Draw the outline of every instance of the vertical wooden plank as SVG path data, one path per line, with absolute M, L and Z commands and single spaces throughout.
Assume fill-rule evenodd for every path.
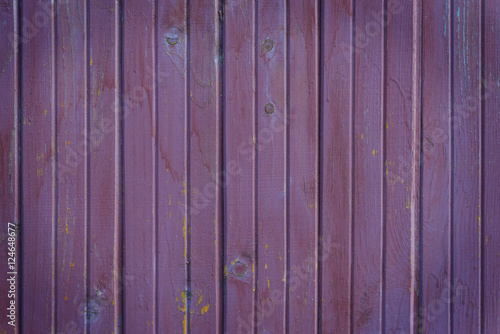
M 193 0 L 189 4 L 189 86 L 188 110 L 190 119 L 188 126 L 189 141 L 188 146 L 189 150 L 188 167 L 189 178 L 187 182 L 188 202 L 189 207 L 184 233 L 187 242 L 188 280 L 189 289 L 186 301 L 189 312 L 187 322 L 191 333 L 221 332 L 222 326 L 218 311 L 222 301 L 219 294 L 222 288 L 218 276 L 217 258 L 221 255 L 214 241 L 214 232 L 218 233 L 218 226 L 221 215 L 217 188 L 225 185 L 220 173 L 220 127 L 219 82 L 217 78 L 218 66 L 223 63 L 216 26 L 224 19 L 224 13 L 216 1 Z M 195 304 L 199 301 L 190 298 L 203 294 L 203 311 Z M 216 196 L 204 196 L 206 191 Z
M 450 45 L 452 30 L 450 18 L 450 1 L 445 0 L 432 2 L 423 2 L 423 27 L 422 80 L 422 140 L 421 211 L 422 228 L 421 241 L 421 308 L 421 330 L 425 332 L 448 333 L 450 303 L 445 301 L 449 298 L 450 284 L 450 177 L 451 173 L 450 164 L 450 84 L 451 80 L 450 65 L 452 50 Z
M 289 242 L 288 257 L 289 271 L 287 275 L 289 311 L 287 329 L 294 333 L 314 333 L 317 326 L 317 302 L 316 298 L 317 276 L 317 250 L 318 242 L 317 238 L 318 172 L 318 58 L 318 12 L 317 3 L 311 1 L 305 2 L 291 1 L 289 11 L 289 62 L 289 100 L 290 106 L 289 139 L 289 178 L 287 186 L 289 190 Z
M 123 328 L 126 333 L 153 333 L 155 328 L 155 289 L 156 283 L 155 252 L 156 210 L 154 203 L 156 184 L 155 173 L 156 115 L 155 102 L 154 77 L 147 77 L 147 68 L 155 67 L 155 57 L 153 43 L 154 29 L 153 4 L 125 1 L 123 5 L 123 65 L 124 105 L 133 104 L 130 110 L 124 107 L 123 150 L 124 187 L 123 191 L 124 215 L 123 219 L 124 239 L 124 275 L 133 277 L 134 284 L 126 285 L 124 292 Z
M 321 190 L 321 207 L 322 245 L 320 258 L 321 264 L 321 315 L 321 328 L 323 333 L 349 332 L 350 302 L 351 284 L 350 280 L 351 240 L 352 153 L 352 84 L 352 45 L 353 1 L 323 1 L 323 18 L 324 26 L 322 43 L 324 60 L 322 68 L 324 75 L 321 83 L 322 95 L 322 110 L 320 128 L 322 138 L 320 174 Z
M 186 299 L 189 295 L 186 283 L 186 267 L 184 230 L 186 217 L 186 182 L 188 176 L 186 172 L 186 124 L 187 120 L 186 109 L 186 100 L 187 92 L 186 87 L 187 49 L 186 2 L 177 0 L 159 1 L 158 16 L 158 69 L 148 69 L 148 76 L 156 73 L 158 88 L 158 213 L 158 275 L 159 279 L 158 294 L 158 333 L 171 332 L 179 333 L 183 331 L 187 315 Z M 196 294 L 192 297 L 201 308 L 205 306 L 204 296 Z
M 22 192 L 21 200 L 22 204 L 22 281 L 21 300 L 23 307 L 21 322 L 23 332 L 56 332 L 56 270 L 55 266 L 56 212 L 56 137 L 55 133 L 57 108 L 55 98 L 55 66 L 54 23 L 55 18 L 52 4 L 48 2 L 28 2 L 23 4 L 21 13 L 22 47 L 22 111 L 21 115 L 22 137 L 21 142 L 22 178 L 21 182 Z
M 481 6 L 479 1 L 456 0 L 454 4 L 453 35 L 452 39 L 454 47 L 452 66 L 452 113 L 451 117 L 452 141 L 452 189 L 451 193 L 452 217 L 452 265 L 451 290 L 450 294 L 455 301 L 452 305 L 452 333 L 470 333 L 480 331 L 480 246 L 481 240 L 480 187 L 481 171 L 480 156 L 481 134 L 481 106 L 476 99 L 480 96 L 481 76 L 481 48 L 480 43 L 481 29 L 480 20 Z
M 18 81 L 19 61 L 18 3 L 15 1 L 4 3 L 0 10 L 0 15 L 2 22 L 0 29 L 0 47 L 3 51 L 0 61 L 0 101 L 2 101 L 3 110 L 0 114 L 0 220 L 1 227 L 0 234 L 0 276 L 2 287 L 2 293 L 0 297 L 0 308 L 6 312 L 0 321 L 0 332 L 6 333 L 19 333 L 19 321 L 21 306 L 19 302 L 19 283 L 20 275 L 19 256 L 21 252 L 19 240 L 19 150 L 19 125 L 18 120 L 19 96 Z
M 354 157 L 353 232 L 353 275 L 352 330 L 361 333 L 376 331 L 384 332 L 383 323 L 385 304 L 382 309 L 384 289 L 382 273 L 383 229 L 383 219 L 382 206 L 384 193 L 382 187 L 383 163 L 383 89 L 382 84 L 385 72 L 383 43 L 384 37 L 384 30 L 380 22 L 383 22 L 383 1 L 356 1 L 354 13 L 355 19 L 354 56 L 354 90 Z
M 500 28 L 500 5 L 497 1 L 487 0 L 483 3 L 483 14 L 484 24 L 482 33 L 483 61 L 484 70 L 483 75 L 484 80 L 480 97 L 480 101 L 474 100 L 483 106 L 482 133 L 482 186 L 481 221 L 483 233 L 483 240 L 482 268 L 483 274 L 482 281 L 483 315 L 482 322 L 485 333 L 495 333 L 500 332 L 500 276 L 498 272 L 500 265 L 500 226 L 498 222 L 500 215 L 500 174 L 498 166 L 500 165 L 500 134 L 499 130 L 500 122 L 499 112 L 500 98 L 500 42 L 498 35 Z
M 225 160 L 227 166 L 234 164 L 238 166 L 238 171 L 233 175 L 227 175 L 225 210 L 226 237 L 227 275 L 227 289 L 226 327 L 228 332 L 236 332 L 238 327 L 238 319 L 249 320 L 253 326 L 254 312 L 255 272 L 256 261 L 255 256 L 256 241 L 255 236 L 255 179 L 256 147 L 261 145 L 260 138 L 256 132 L 255 125 L 255 18 L 254 1 L 239 0 L 226 3 L 224 26 L 226 32 L 224 46 L 224 79 L 228 84 L 225 88 L 225 109 L 224 120 Z
M 115 166 L 119 161 L 118 156 L 120 148 L 115 141 L 116 136 L 120 134 L 120 124 L 115 121 L 116 101 L 119 83 L 116 79 L 116 63 L 120 61 L 115 48 L 118 42 L 116 17 L 119 10 L 117 2 L 112 0 L 98 2 L 90 1 L 87 15 L 89 36 L 87 57 L 89 97 L 88 126 L 89 136 L 87 140 L 88 150 L 89 185 L 90 199 L 88 238 L 88 297 L 87 301 L 89 332 L 118 332 L 120 325 L 115 314 L 119 312 L 120 300 L 118 294 L 122 283 L 130 285 L 134 283 L 132 275 L 121 280 L 116 279 L 118 274 L 115 270 L 116 262 L 121 262 L 116 255 L 122 249 L 116 249 L 115 240 L 120 235 L 115 225 L 116 216 L 115 195 L 116 184 Z
M 57 294 L 56 299 L 57 325 L 56 332 L 66 331 L 71 327 L 83 329 L 85 325 L 85 315 L 92 317 L 89 307 L 80 307 L 86 303 L 86 252 L 87 168 L 86 164 L 88 153 L 86 125 L 87 120 L 86 105 L 86 47 L 86 33 L 85 3 L 67 2 L 56 2 L 56 70 L 57 76 L 56 87 L 57 122 L 56 129 L 57 135 L 56 148 L 59 163 L 73 168 L 63 170 L 57 169 L 57 250 Z M 78 156 L 73 163 L 75 151 Z
M 256 328 L 257 332 L 278 333 L 283 331 L 285 303 L 285 285 L 283 281 L 286 267 L 285 231 L 285 203 L 287 188 L 285 178 L 285 142 L 287 110 L 286 103 L 285 74 L 285 1 L 281 0 L 257 1 L 257 26 L 256 46 L 257 94 L 256 110 L 257 124 L 257 210 L 258 258 L 256 278 L 257 282 Z M 252 320 L 247 317 L 242 317 L 241 332 L 245 333 L 244 328 L 250 333 Z M 250 142 L 246 141 L 242 155 L 248 158 L 252 155 Z
M 412 160 L 414 146 L 412 129 L 414 126 L 412 108 L 412 96 L 413 82 L 412 78 L 413 36 L 413 26 L 408 24 L 415 14 L 413 4 L 388 1 L 385 11 L 386 38 L 385 53 L 386 57 L 384 82 L 385 96 L 383 132 L 385 132 L 384 155 L 384 173 L 385 205 L 384 210 L 386 239 L 385 248 L 385 305 L 381 305 L 385 310 L 385 330 L 390 333 L 402 332 L 410 334 L 411 306 L 411 281 L 412 277 L 411 264 L 411 223 L 412 181 L 413 177 Z
M 410 255 L 411 280 L 410 285 L 410 326 L 409 333 L 415 333 L 419 332 L 420 326 L 420 317 L 421 297 L 423 293 L 421 289 L 421 241 L 422 229 L 421 194 L 422 184 L 421 180 L 422 166 L 422 80 L 422 5 L 422 0 L 414 0 L 412 3 L 413 12 L 412 23 L 412 37 L 413 41 L 412 50 L 412 93 L 411 100 L 412 122 L 412 151 L 411 166 L 412 170 L 411 189 L 411 200 L 410 205 L 411 213 L 410 240 L 411 238 Z

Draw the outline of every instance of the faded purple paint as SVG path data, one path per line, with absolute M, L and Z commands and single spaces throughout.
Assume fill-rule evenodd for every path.
M 138 1 L 89 0 L 67 1 L 0 1 L 1 44 L 0 100 L 4 108 L 0 115 L 0 248 L 0 311 L 7 309 L 7 222 L 19 222 L 16 329 L 8 324 L 6 314 L 0 314 L 0 333 L 335 333 L 339 332 L 372 333 L 500 333 L 500 259 L 499 120 L 500 82 L 500 5 L 493 0 L 475 1 L 322 0 Z

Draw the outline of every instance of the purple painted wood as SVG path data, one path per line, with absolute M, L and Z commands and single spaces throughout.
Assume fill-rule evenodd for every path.
M 411 218 L 412 206 L 412 180 L 414 176 L 412 165 L 413 133 L 408 130 L 414 127 L 412 110 L 413 70 L 413 27 L 405 22 L 410 22 L 415 14 L 414 8 L 410 3 L 398 4 L 392 2 L 387 4 L 384 38 L 385 59 L 384 87 L 384 111 L 382 127 L 384 134 L 383 152 L 384 156 L 383 177 L 385 235 L 383 247 L 383 259 L 385 263 L 384 300 L 384 327 L 386 332 L 391 333 L 403 332 L 410 333 L 412 318 L 415 314 L 411 307 L 412 281 L 411 261 L 412 242 L 411 231 L 413 227 Z
M 187 92 L 186 82 L 187 54 L 188 45 L 186 19 L 187 14 L 185 1 L 172 0 L 158 3 L 157 50 L 157 69 L 151 67 L 148 71 L 157 83 L 158 105 L 158 155 L 157 160 L 158 180 L 158 230 L 157 267 L 159 280 L 158 285 L 158 314 L 157 331 L 161 332 L 168 328 L 177 333 L 182 332 L 184 328 L 183 322 L 187 315 L 186 298 L 186 257 L 184 233 L 185 229 L 187 196 L 186 187 L 187 173 L 186 156 Z
M 79 154 L 72 172 L 63 173 L 60 169 L 56 170 L 56 242 L 56 322 L 55 332 L 67 331 L 70 326 L 84 329 L 86 319 L 78 313 L 85 312 L 89 313 L 90 309 L 85 309 L 87 280 L 86 245 L 86 237 L 88 201 L 87 170 L 88 145 L 79 145 L 86 142 L 87 134 L 86 61 L 86 9 L 72 4 L 58 2 L 54 10 L 56 31 L 55 56 L 56 86 L 56 142 L 57 162 L 70 166 L 75 153 Z
M 255 40 L 257 56 L 257 85 L 256 89 L 257 99 L 256 107 L 257 127 L 257 201 L 257 263 L 256 268 L 257 298 L 255 326 L 258 332 L 271 333 L 282 332 L 285 319 L 285 305 L 286 284 L 284 280 L 286 267 L 286 241 L 285 204 L 287 188 L 286 178 L 285 141 L 287 122 L 286 92 L 285 81 L 286 33 L 285 10 L 286 2 L 282 0 L 273 1 L 257 1 L 257 36 Z M 252 328 L 253 322 L 246 315 L 242 315 L 246 330 Z
M 483 31 L 481 43 L 482 56 L 481 61 L 483 67 L 481 93 L 474 101 L 481 106 L 481 125 L 482 129 L 481 146 L 481 224 L 482 228 L 481 243 L 482 248 L 481 259 L 481 322 L 485 333 L 494 333 L 500 331 L 500 278 L 499 272 L 500 262 L 500 226 L 498 222 L 500 214 L 500 196 L 499 192 L 500 186 L 500 133 L 499 129 L 500 125 L 499 109 L 500 103 L 500 87 L 499 83 L 500 71 L 500 39 L 497 33 L 500 28 L 500 4 L 495 1 L 488 0 L 483 3 L 483 13 L 481 20 Z
M 221 20 L 224 20 L 224 14 L 216 1 L 193 0 L 189 2 L 188 55 L 188 100 L 187 147 L 188 151 L 187 164 L 188 171 L 185 191 L 188 195 L 188 209 L 184 229 L 184 237 L 187 243 L 186 263 L 188 264 L 186 301 L 187 319 L 185 326 L 185 332 L 193 333 L 220 332 L 224 329 L 222 293 L 224 283 L 221 276 L 223 264 L 221 250 L 225 247 L 220 237 L 222 219 L 227 220 L 222 210 L 221 188 L 226 182 L 222 174 L 222 131 L 221 78 L 220 65 L 224 63 L 219 37 Z M 204 296 L 202 302 L 198 304 L 200 296 Z M 227 229 L 226 223 L 223 230 Z
M 255 81 L 255 1 L 240 0 L 227 3 L 225 13 L 226 17 L 224 29 L 226 33 L 224 47 L 225 62 L 224 81 L 232 84 L 225 86 L 224 124 L 225 152 L 225 166 L 236 165 L 239 169 L 233 174 L 226 174 L 225 193 L 225 209 L 224 213 L 226 229 L 226 277 L 227 283 L 226 328 L 231 329 L 240 327 L 240 330 L 248 330 L 244 327 L 247 322 L 254 323 L 254 318 L 256 286 L 255 282 L 256 272 L 256 216 L 255 208 L 256 180 L 259 176 L 256 172 L 256 154 L 263 143 L 256 130 Z
M 380 1 L 351 0 L 194 1 L 156 0 L 147 2 L 104 0 L 0 2 L 0 88 L 0 152 L 0 247 L 7 247 L 7 222 L 20 222 L 17 327 L 10 326 L 5 315 L 0 315 L 0 333 L 335 333 L 339 332 L 366 333 L 496 333 L 500 331 L 498 222 L 500 202 L 498 133 L 500 8 L 494 0 Z M 8 308 L 7 252 L 0 251 L 0 309 Z
M 121 248 L 118 242 L 121 230 L 117 224 L 121 213 L 116 205 L 120 199 L 117 189 L 119 181 L 116 171 L 121 168 L 119 157 L 120 147 L 117 139 L 120 134 L 120 125 L 116 118 L 116 114 L 119 109 L 117 100 L 119 85 L 117 68 L 115 64 L 119 63 L 117 48 L 119 40 L 117 32 L 119 8 L 113 0 L 87 3 L 87 29 L 88 33 L 86 58 L 88 94 L 87 103 L 89 108 L 87 117 L 88 147 L 88 197 L 89 205 L 87 215 L 88 230 L 87 239 L 87 270 L 88 274 L 87 297 L 90 304 L 89 311 L 93 309 L 92 316 L 88 322 L 89 332 L 118 332 L 121 324 L 121 281 L 125 285 L 133 285 L 132 276 L 123 277 L 121 269 Z
M 450 46 L 452 30 L 450 20 L 450 3 L 446 1 L 422 2 L 422 32 L 422 102 L 421 111 L 422 115 L 421 154 L 422 163 L 421 186 L 421 234 L 420 238 L 421 270 L 421 279 L 419 289 L 422 293 L 420 300 L 420 322 L 419 327 L 423 332 L 448 333 L 450 320 L 450 303 L 442 300 L 448 296 L 450 285 L 451 230 L 450 201 L 450 178 L 451 174 L 450 149 L 450 78 L 451 73 Z
M 57 324 L 57 290 L 62 291 L 57 284 L 56 254 L 57 212 L 56 198 L 57 150 L 56 126 L 58 109 L 56 101 L 56 43 L 55 8 L 49 4 L 41 2 L 24 3 L 19 17 L 25 18 L 22 23 L 21 62 L 21 117 L 20 121 L 21 133 L 21 218 L 21 245 L 22 267 L 20 304 L 22 308 L 20 315 L 20 332 L 55 332 Z M 34 21 L 42 18 L 38 23 L 35 27 Z
M 351 302 L 351 273 L 350 266 L 352 259 L 351 247 L 352 233 L 352 143 L 353 96 L 352 91 L 353 59 L 351 54 L 353 18 L 353 1 L 324 1 L 322 18 L 323 26 L 322 41 L 323 59 L 320 66 L 324 69 L 320 88 L 322 92 L 321 100 L 322 108 L 320 126 L 320 131 L 322 146 L 320 151 L 321 157 L 319 182 L 320 188 L 320 210 L 321 232 L 320 245 L 321 313 L 321 328 L 323 333 L 337 333 L 349 331 L 351 310 L 348 306 Z
M 317 265 L 318 243 L 318 106 L 319 97 L 318 90 L 319 83 L 318 48 L 319 20 L 317 3 L 311 2 L 291 1 L 287 10 L 289 15 L 287 25 L 287 90 L 288 94 L 287 103 L 289 118 L 287 123 L 286 156 L 288 165 L 285 183 L 287 200 L 286 211 L 287 235 L 286 272 L 287 300 L 284 329 L 293 333 L 312 333 L 317 330 L 318 320 L 318 276 Z
M 482 229 L 481 224 L 481 129 L 481 105 L 477 100 L 481 93 L 481 14 L 481 1 L 460 1 L 454 1 L 452 25 L 450 31 L 453 48 L 451 54 L 452 60 L 451 137 L 451 185 L 450 189 L 452 229 L 451 236 L 451 275 L 450 294 L 455 301 L 451 307 L 451 332 L 456 333 L 467 333 L 478 332 L 482 329 L 480 308 L 481 242 Z
M 134 1 L 123 1 L 123 49 L 122 53 L 123 65 L 122 78 L 124 106 L 130 105 L 130 109 L 126 109 L 124 114 L 122 138 L 123 180 L 123 275 L 132 279 L 133 283 L 125 285 L 123 292 L 123 333 L 154 333 L 157 313 L 157 301 L 156 233 L 158 225 L 156 201 L 158 190 L 156 162 L 157 158 L 157 108 L 156 83 L 153 76 L 148 75 L 148 69 L 155 68 L 156 61 L 155 34 L 155 8 L 153 3 L 141 4 Z
M 383 102 L 384 94 L 382 85 L 386 76 L 386 65 L 384 61 L 384 33 L 379 23 L 383 18 L 384 1 L 356 1 L 354 9 L 355 24 L 354 55 L 354 92 L 353 139 L 354 143 L 353 172 L 353 209 L 352 218 L 353 232 L 352 287 L 353 293 L 352 306 L 352 322 L 351 327 L 355 332 L 368 333 L 375 331 L 384 332 L 385 292 L 385 278 L 383 254 L 385 243 L 384 233 L 386 220 L 383 208 L 384 193 L 383 182 L 385 147 L 384 125 L 385 113 Z
M 0 39 L 0 47 L 3 51 L 0 57 L 0 99 L 3 109 L 0 115 L 0 217 L 1 221 L 0 236 L 0 244 L 2 248 L 0 252 L 0 277 L 2 284 L 0 299 L 0 305 L 3 310 L 11 309 L 19 309 L 19 280 L 20 274 L 19 255 L 20 249 L 19 224 L 20 220 L 19 181 L 20 177 L 19 162 L 19 107 L 19 82 L 18 78 L 19 64 L 18 24 L 18 4 L 14 2 L 2 4 L 0 15 L 2 22 L 2 31 Z M 19 316 L 12 315 L 10 310 L 0 321 L 0 332 L 18 333 L 12 324 L 19 328 Z M 12 281 L 12 276 L 17 277 L 17 281 Z

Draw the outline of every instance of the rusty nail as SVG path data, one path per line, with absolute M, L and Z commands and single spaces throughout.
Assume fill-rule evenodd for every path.
M 265 112 L 270 115 L 271 114 L 273 114 L 275 110 L 275 108 L 273 104 L 274 103 L 267 103 L 265 106 Z
M 262 47 L 263 51 L 268 52 L 272 50 L 274 46 L 274 42 L 270 39 L 266 39 L 262 44 Z

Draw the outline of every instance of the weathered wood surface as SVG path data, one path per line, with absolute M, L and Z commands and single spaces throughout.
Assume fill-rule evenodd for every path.
M 500 174 L 500 55 L 500 4 L 493 0 L 410 0 L 310 0 L 151 0 L 0 1 L 0 152 L 0 310 L 0 333 L 500 333 Z M 17 227 L 16 327 L 8 325 L 8 222 Z

